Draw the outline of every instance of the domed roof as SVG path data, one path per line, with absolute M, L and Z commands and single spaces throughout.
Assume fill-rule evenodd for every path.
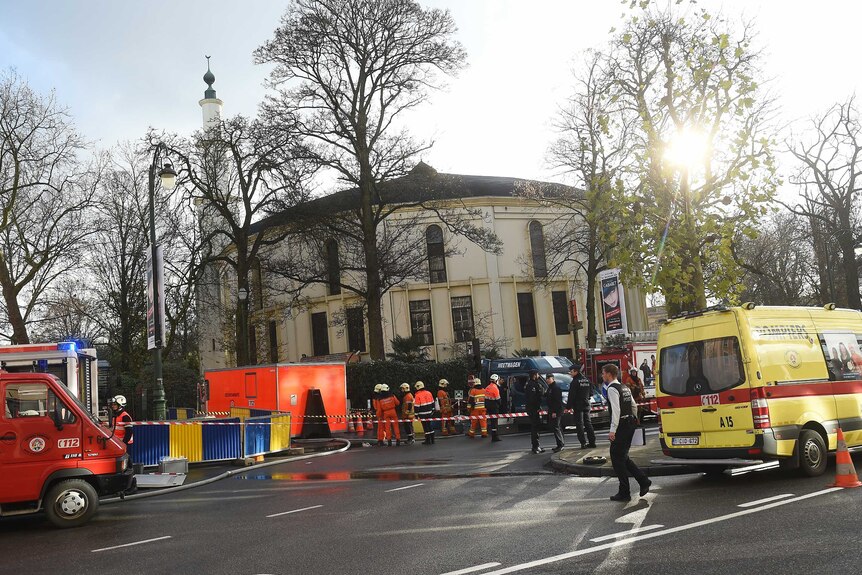
M 212 85 L 214 84 L 216 79 L 215 76 L 210 69 L 210 56 L 206 56 L 207 62 L 207 70 L 203 77 L 204 82 L 208 85 L 208 89 L 205 92 L 204 97 L 207 99 L 216 99 L 216 92 Z

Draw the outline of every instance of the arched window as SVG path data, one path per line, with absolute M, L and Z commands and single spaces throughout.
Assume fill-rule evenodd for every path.
M 340 294 L 341 290 L 340 281 L 340 266 L 338 249 L 338 245 L 337 241 L 333 239 L 328 239 L 325 244 L 327 268 L 327 272 L 328 290 L 330 295 L 335 295 Z
M 543 228 L 542 224 L 537 221 L 532 221 L 529 225 L 529 231 L 532 260 L 532 264 L 534 276 L 538 278 L 542 278 L 547 277 L 547 269 Z
M 447 281 L 445 261 L 444 241 L 442 229 L 437 225 L 430 225 L 426 230 L 426 236 L 427 252 L 429 267 L 429 283 L 444 283 Z

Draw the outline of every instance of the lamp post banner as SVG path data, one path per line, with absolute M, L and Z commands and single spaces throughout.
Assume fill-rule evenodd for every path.
M 627 333 L 627 325 L 624 292 L 619 278 L 620 272 L 619 268 L 602 271 L 599 275 L 599 283 L 601 291 L 602 308 L 605 333 L 608 335 L 623 334 Z
M 163 251 L 161 246 L 156 247 L 156 270 L 158 302 L 158 308 L 155 307 L 153 284 L 153 274 L 152 249 L 148 250 L 147 264 L 146 268 L 147 280 L 147 341 L 149 350 L 163 347 L 165 336 L 164 279 L 164 270 Z M 159 323 L 159 332 L 156 331 L 156 322 L 157 318 Z

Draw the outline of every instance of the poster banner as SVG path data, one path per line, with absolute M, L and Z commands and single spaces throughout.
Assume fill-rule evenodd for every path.
M 147 342 L 149 350 L 163 347 L 165 336 L 164 282 L 163 249 L 157 245 L 155 273 L 158 289 L 159 301 L 154 303 L 153 282 L 153 276 L 154 268 L 152 260 L 152 249 L 148 250 L 148 254 L 146 270 L 147 294 Z M 159 330 L 157 334 L 154 311 L 158 308 Z
M 605 334 L 609 335 L 624 334 L 628 332 L 627 328 L 625 304 L 623 287 L 619 279 L 620 269 L 603 270 L 599 275 L 599 285 L 601 292 L 602 312 Z

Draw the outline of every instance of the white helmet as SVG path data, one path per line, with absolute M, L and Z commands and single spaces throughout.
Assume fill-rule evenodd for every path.
M 421 390 L 425 388 L 425 386 L 424 382 L 420 381 L 417 381 L 414 386 L 416 390 Z
M 376 384 L 373 390 L 375 393 L 379 393 L 381 391 L 382 385 L 383 384 Z
M 405 383 L 407 382 L 403 383 L 400 386 L 401 391 L 408 392 L 409 392 L 410 388 L 409 383 Z
M 381 388 L 380 391 L 383 392 L 389 392 L 389 388 L 388 384 L 381 384 Z
M 495 374 L 494 374 L 490 376 L 490 381 L 495 382 L 499 381 L 499 375 Z
M 449 384 L 448 380 L 444 378 L 439 380 L 439 386 L 443 388 L 447 387 Z
M 126 397 L 122 395 L 118 395 L 111 398 L 110 403 L 112 404 L 116 403 L 117 404 L 121 407 L 125 407 L 127 403 Z

